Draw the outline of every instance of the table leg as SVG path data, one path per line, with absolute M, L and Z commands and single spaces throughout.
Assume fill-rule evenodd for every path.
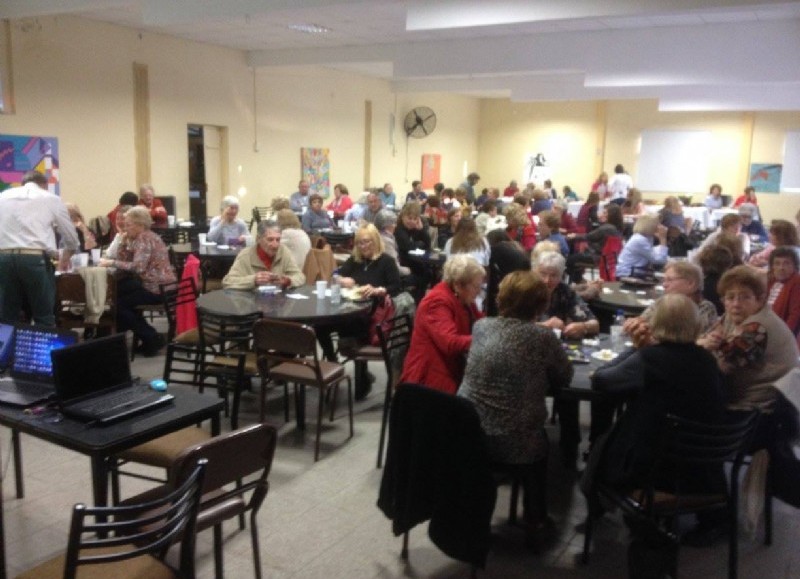
M 3 497 L 2 481 L 2 477 L 0 477 L 0 579 L 6 579 L 7 576 L 6 571 L 5 545 L 4 522 L 4 517 L 2 495 Z M 2 464 L 2 457 L 0 451 L 0 464 Z
M 108 502 L 108 477 L 109 473 L 107 457 L 101 456 L 91 456 L 92 482 L 94 501 L 95 506 L 107 506 Z M 97 522 L 102 523 L 106 522 L 106 517 L 98 515 Z M 97 537 L 102 538 L 107 538 L 107 533 L 103 532 L 99 532 Z
M 20 434 L 18 430 L 12 428 L 13 461 L 14 459 L 15 471 L 16 497 L 20 499 L 24 498 L 24 485 L 22 465 L 22 456 L 20 438 Z

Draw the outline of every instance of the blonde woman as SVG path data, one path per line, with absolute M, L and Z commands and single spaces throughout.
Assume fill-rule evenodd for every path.
M 659 218 L 654 215 L 643 215 L 636 222 L 633 235 L 624 246 L 617 263 L 617 277 L 640 274 L 653 266 L 665 263 L 668 257 L 667 234 L 667 228 L 659 223 Z M 654 241 L 657 237 L 659 245 L 654 247 Z

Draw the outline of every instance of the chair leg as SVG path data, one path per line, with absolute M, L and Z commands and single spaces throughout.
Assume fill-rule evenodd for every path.
M 388 423 L 388 419 L 392 396 L 392 379 L 390 375 L 387 383 L 383 406 L 381 427 L 379 439 L 379 445 L 377 461 L 377 468 L 381 468 L 383 463 L 383 453 Z
M 243 387 L 242 383 L 237 379 L 234 384 L 234 389 L 232 395 L 232 405 L 230 414 L 232 431 L 238 429 L 238 419 L 241 396 L 241 394 Z
M 222 536 L 222 522 L 213 527 L 213 543 L 214 557 L 215 579 L 223 579 L 224 575 L 223 545 Z
M 403 536 L 403 543 L 401 553 L 401 558 L 404 560 L 408 560 L 408 553 L 409 535 L 409 531 L 406 531 Z
M 315 450 L 315 456 L 314 461 L 316 462 L 319 457 L 321 433 L 324 411 L 324 404 L 326 391 L 324 387 L 320 388 L 316 431 Z
M 729 546 L 728 569 L 728 575 L 729 579 L 736 579 L 738 574 L 738 482 L 734 482 L 728 509 L 729 509 Z
M 261 579 L 262 575 L 258 531 L 256 515 L 257 514 L 256 510 L 252 510 L 250 518 L 252 547 L 255 575 L 256 579 Z
M 112 457 L 108 459 L 109 467 L 110 481 L 112 500 L 112 505 L 118 505 L 121 500 L 119 470 L 120 462 L 115 458 Z
M 591 545 L 593 529 L 594 514 L 590 507 L 587 513 L 585 523 L 584 543 L 582 557 L 582 563 L 585 565 L 589 563 Z
M 349 377 L 346 378 L 347 382 L 348 404 L 349 421 L 350 431 L 350 438 L 354 437 L 354 427 L 353 404 L 353 392 L 352 383 Z
M 18 499 L 24 498 L 24 482 L 22 460 L 22 455 L 20 433 L 17 429 L 12 429 L 12 442 L 13 450 L 12 450 L 15 469 L 15 475 L 16 497 Z
M 519 493 L 520 484 L 519 479 L 516 475 L 512 479 L 511 490 L 511 494 L 509 508 L 509 523 L 513 525 L 517 523 L 517 508 Z
M 765 487 L 764 504 L 765 534 L 764 544 L 768 546 L 772 545 L 773 504 L 771 482 L 771 465 L 767 470 L 767 474 Z
M 339 383 L 337 383 L 332 386 L 332 388 L 328 391 L 331 398 L 330 405 L 330 412 L 329 421 L 333 423 L 336 408 L 338 403 L 338 399 Z

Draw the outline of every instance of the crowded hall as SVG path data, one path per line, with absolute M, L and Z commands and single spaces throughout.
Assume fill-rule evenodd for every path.
M 64 577 L 365 577 L 800 577 L 800 442 L 800 91 L 796 63 L 800 2 L 726 1 L 687 7 L 565 2 L 544 16 L 532 2 L 506 1 L 490 14 L 467 1 L 285 2 L 167 3 L 144 0 L 76 2 L 6 0 L 0 11 L 0 579 Z

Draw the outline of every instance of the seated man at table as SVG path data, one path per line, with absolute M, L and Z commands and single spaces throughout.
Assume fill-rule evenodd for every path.
M 149 184 L 144 184 L 140 187 L 139 194 L 139 201 L 138 205 L 145 207 L 148 211 L 154 224 L 161 226 L 165 226 L 168 221 L 168 214 L 160 199 L 155 198 L 155 192 L 153 186 Z
M 305 284 L 305 276 L 295 262 L 289 250 L 281 245 L 281 229 L 275 221 L 261 221 L 258 226 L 257 235 L 257 243 L 253 246 L 243 249 L 237 256 L 229 272 L 223 279 L 223 287 L 227 289 L 251 289 L 263 285 L 274 285 L 283 288 L 296 287 Z

